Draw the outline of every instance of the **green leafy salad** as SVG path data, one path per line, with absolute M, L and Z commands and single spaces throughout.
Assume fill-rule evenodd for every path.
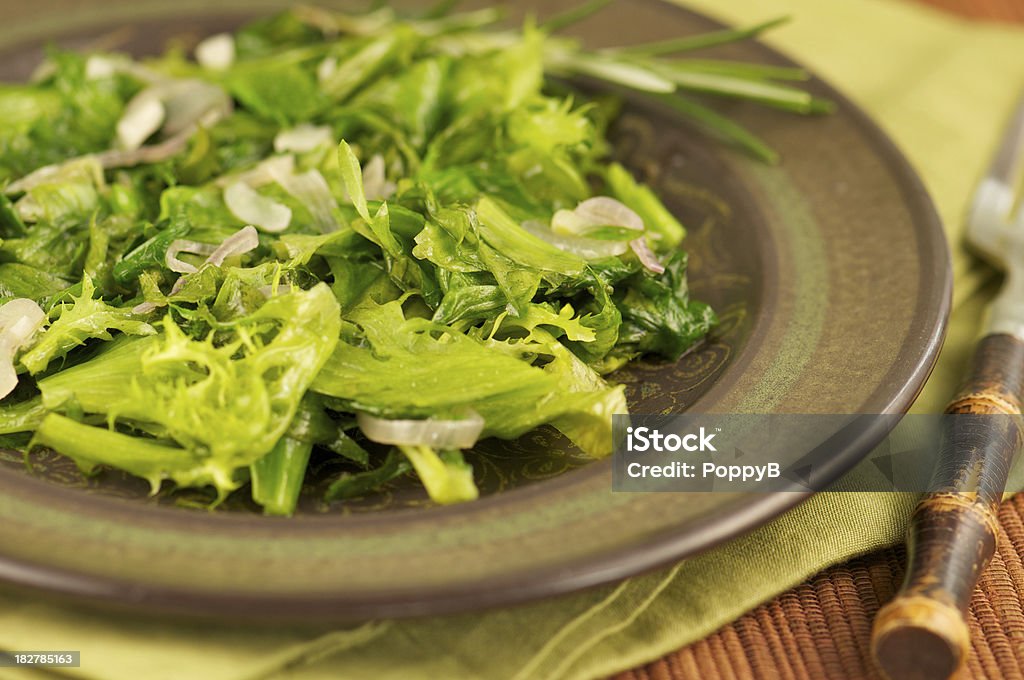
M 148 480 L 155 492 L 163 485 L 212 488 L 220 500 L 239 488 L 270 514 L 292 514 L 312 455 L 343 456 L 350 465 L 328 488 L 326 503 L 370 493 L 397 477 L 415 475 L 436 503 L 453 503 L 477 497 L 468 450 L 482 437 L 512 439 L 546 424 L 594 458 L 610 454 L 612 414 L 627 412 L 623 389 L 602 377 L 642 354 L 674 361 L 704 338 L 717 322 L 711 308 L 688 297 L 683 228 L 650 189 L 609 158 L 608 128 L 616 112 L 610 97 L 592 103 L 568 86 L 578 75 L 648 92 L 763 159 L 773 155 L 757 138 L 705 107 L 691 92 L 743 97 L 803 113 L 822 110 L 822 102 L 777 81 L 804 77 L 791 69 L 673 57 L 675 53 L 755 35 L 767 25 L 621 50 L 589 52 L 556 31 L 606 4 L 598 2 L 517 31 L 490 27 L 501 17 L 493 10 L 454 14 L 447 6 L 404 21 L 387 8 L 357 16 L 301 7 L 156 58 L 137 61 L 121 54 L 51 51 L 29 84 L 0 85 L 0 444 L 27 452 L 38 445 L 72 458 L 85 473 L 110 466 Z

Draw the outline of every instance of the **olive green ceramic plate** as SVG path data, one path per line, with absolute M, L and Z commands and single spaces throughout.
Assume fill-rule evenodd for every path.
M 457 507 L 429 507 L 402 487 L 350 507 L 310 508 L 293 519 L 266 519 L 244 508 L 214 512 L 183 508 L 178 497 L 147 499 L 141 486 L 110 473 L 86 480 L 58 456 L 37 455 L 29 473 L 19 459 L 0 465 L 0 581 L 89 601 L 131 605 L 147 611 L 305 620 L 420 615 L 511 603 L 609 582 L 670 562 L 755 527 L 802 499 L 797 494 L 744 496 L 723 494 L 612 494 L 609 461 L 585 463 L 549 432 L 513 444 L 489 445 L 472 457 L 486 497 Z M 869 120 L 827 85 L 814 80 L 812 90 L 839 103 L 836 115 L 808 120 L 740 104 L 723 107 L 782 153 L 781 167 L 762 165 L 699 136 L 677 117 L 636 100 L 616 130 L 617 153 L 637 172 L 648 179 L 689 225 L 693 295 L 714 304 L 724 321 L 715 338 L 674 365 L 641 365 L 616 377 L 629 385 L 632 412 L 653 413 L 679 410 L 812 413 L 901 412 L 908 407 L 927 377 L 938 350 L 949 305 L 950 271 L 944 238 L 930 201 L 906 162 Z M 68 0 L 18 3 L 0 30 L 0 75 L 21 78 L 39 60 L 41 43 L 56 38 L 70 45 L 108 44 L 139 52 L 158 51 L 171 35 L 186 41 L 239 23 L 222 2 L 213 17 L 196 0 L 96 3 L 93 10 Z M 575 29 L 593 46 L 679 36 L 713 26 L 709 21 L 656 0 L 621 2 Z M 883 435 L 876 431 L 835 451 L 832 475 L 848 469 Z M 761 45 L 729 47 L 725 55 L 773 63 L 789 63 Z M 568 3 L 534 0 L 511 7 L 513 17 L 531 9 L 543 15 Z M 329 477 L 331 461 L 324 461 L 318 476 Z

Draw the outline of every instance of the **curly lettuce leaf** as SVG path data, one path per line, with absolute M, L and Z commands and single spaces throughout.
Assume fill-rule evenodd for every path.
M 570 363 L 571 353 L 548 333 L 542 342 L 483 340 L 454 331 L 449 327 L 419 318 L 405 318 L 399 300 L 382 305 L 367 305 L 352 311 L 352 317 L 362 330 L 362 336 L 341 341 L 311 387 L 315 391 L 337 399 L 349 409 L 389 418 L 451 417 L 472 408 L 486 420 L 483 435 L 513 439 L 543 424 L 566 425 L 565 433 L 588 454 L 598 457 L 611 453 L 610 431 L 611 413 L 627 411 L 621 387 L 611 387 L 577 358 Z M 583 436 L 572 416 L 586 419 L 591 424 L 602 424 L 593 435 Z M 542 353 L 554 359 L 544 367 L 532 363 Z
M 125 470 L 148 481 L 154 494 L 158 490 L 163 480 L 171 480 L 181 487 L 213 486 L 222 490 L 232 489 L 237 485 L 232 476 L 232 471 L 214 459 L 164 441 L 135 436 L 100 427 L 91 426 L 56 413 L 49 413 L 38 426 L 30 446 L 47 446 L 73 459 L 83 472 L 92 473 L 98 466 L 105 465 Z
M 69 281 L 38 268 L 19 263 L 2 263 L 0 267 L 0 301 L 11 298 L 27 298 L 41 302 L 55 295 L 69 286 Z
M 65 227 L 77 225 L 88 220 L 100 207 L 100 186 L 89 177 L 75 176 L 68 178 L 59 176 L 28 189 L 25 195 L 14 204 L 18 214 L 25 222 L 37 222 L 44 221 L 53 225 Z
M 72 303 L 58 305 L 59 315 L 31 346 L 20 355 L 19 363 L 33 375 L 43 372 L 54 359 L 63 357 L 70 351 L 91 339 L 112 340 L 111 329 L 130 335 L 152 335 L 157 332 L 151 325 L 135 317 L 130 309 L 115 307 L 99 299 L 94 299 L 95 286 L 87 274 L 82 281 L 81 292 L 78 296 L 70 295 Z
M 556 282 L 561 280 L 551 276 L 575 277 L 583 275 L 586 269 L 586 262 L 578 256 L 561 250 L 529 233 L 492 199 L 486 197 L 477 202 L 476 215 L 479 222 L 481 239 L 503 256 L 524 268 L 545 273 Z
M 617 351 L 635 354 L 648 353 L 660 355 L 671 361 L 676 361 L 714 328 L 719 319 L 707 304 L 690 300 L 686 277 L 687 255 L 678 250 L 666 261 L 664 274 L 656 277 L 644 272 L 634 275 L 613 297 L 622 317 Z
M 44 406 L 54 411 L 73 403 L 85 413 L 105 414 L 108 419 L 135 425 L 169 440 L 203 463 L 195 478 L 209 480 L 223 493 L 238 486 L 233 473 L 269 454 L 290 426 L 306 390 L 337 344 L 341 321 L 337 302 L 326 284 L 320 284 L 308 291 L 297 291 L 272 298 L 252 315 L 235 321 L 229 339 L 219 340 L 213 334 L 202 340 L 191 339 L 167 316 L 160 335 L 115 344 L 111 349 L 89 360 L 39 381 Z M 151 467 L 137 468 L 127 459 L 118 466 L 140 476 L 153 475 Z M 77 450 L 68 452 L 57 450 L 75 457 Z
M 33 398 L 14 403 L 10 403 L 6 400 L 0 404 L 0 434 L 5 435 L 14 433 L 29 432 L 36 430 L 48 412 L 37 395 Z

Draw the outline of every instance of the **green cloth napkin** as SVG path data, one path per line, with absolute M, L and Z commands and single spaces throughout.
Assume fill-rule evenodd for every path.
M 670 569 L 597 590 L 513 609 L 438 619 L 372 623 L 349 629 L 322 631 L 282 628 L 273 630 L 165 623 L 135 617 L 102 615 L 20 596 L 0 595 L 0 650 L 81 649 L 82 668 L 47 671 L 0 670 L 0 678 L 64 678 L 118 680 L 223 680 L 363 678 L 388 679 L 443 678 L 550 679 L 599 677 L 647 662 L 706 635 L 760 603 L 830 565 L 901 540 L 913 499 L 901 494 L 821 494 L 755 532 Z M 971 190 L 986 165 L 1024 81 L 1024 32 L 1012 28 L 964 22 L 895 0 L 693 0 L 687 4 L 732 23 L 748 24 L 785 13 L 797 19 L 767 39 L 839 86 L 881 122 L 921 172 L 949 229 L 957 280 L 953 324 L 942 359 L 915 410 L 937 412 L 954 387 L 979 329 L 992 275 L 963 254 L 959 237 Z

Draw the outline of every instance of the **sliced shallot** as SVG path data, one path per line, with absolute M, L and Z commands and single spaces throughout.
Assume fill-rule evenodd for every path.
M 531 220 L 523 223 L 522 227 L 531 234 L 549 243 L 559 249 L 577 255 L 586 260 L 592 260 L 621 255 L 628 251 L 628 245 L 622 241 L 596 239 L 578 236 L 567 236 L 556 234 L 543 223 Z
M 188 240 L 176 240 L 171 243 L 165 256 L 165 264 L 173 271 L 184 274 L 196 273 L 200 269 L 176 258 L 181 251 L 201 255 L 208 255 L 203 265 L 209 264 L 220 267 L 227 258 L 244 254 L 253 250 L 259 245 L 258 233 L 254 227 L 249 225 L 231 235 L 217 246 Z M 165 305 L 167 303 L 146 301 L 133 308 L 132 313 L 145 314 Z M 186 280 L 186 276 L 181 276 L 172 287 L 170 295 L 173 295 L 181 290 Z
M 482 416 L 475 412 L 471 412 L 467 418 L 460 420 L 442 420 L 430 418 L 418 420 L 393 420 L 380 418 L 364 413 L 357 413 L 357 422 L 364 435 L 372 441 L 383 444 L 413 446 L 428 446 L 440 449 L 466 449 L 475 445 L 486 424 Z
M 318 82 L 323 83 L 331 78 L 338 69 L 338 59 L 334 56 L 328 56 L 320 62 L 317 68 L 317 76 Z
M 216 246 L 199 242 L 181 239 L 178 239 L 171 242 L 165 254 L 165 265 L 172 271 L 178 273 L 194 273 L 199 270 L 197 267 L 181 260 L 177 258 L 178 254 L 183 252 L 198 255 L 209 255 L 216 251 Z
M 185 135 L 181 142 L 181 148 L 198 125 L 211 126 L 231 112 L 232 101 L 225 91 L 219 86 L 196 79 L 174 79 L 157 81 L 143 89 L 130 100 L 117 124 L 118 141 L 123 151 L 135 151 L 148 138 L 159 131 L 169 138 Z
M 211 70 L 220 71 L 228 69 L 234 62 L 236 54 L 235 43 L 233 36 L 227 33 L 221 33 L 209 37 L 201 41 L 195 48 L 195 59 L 203 67 Z
M 111 77 L 117 74 L 120 69 L 120 59 L 104 55 L 90 55 L 86 61 L 85 68 L 85 78 L 88 80 L 98 80 Z
M 15 298 L 0 307 L 0 398 L 5 397 L 13 391 L 19 381 L 14 364 L 14 357 L 18 350 L 27 344 L 46 319 L 46 315 L 35 301 L 24 298 Z
M 609 226 L 618 226 L 637 231 L 644 231 L 644 224 L 642 218 L 633 210 L 614 198 L 600 196 L 585 200 L 577 206 L 576 211 L 578 215 L 594 223 Z
M 130 76 L 145 83 L 154 83 L 167 78 L 163 75 L 139 63 L 124 55 L 112 54 L 94 54 L 87 59 L 85 67 L 85 76 L 87 80 L 100 80 L 122 73 Z M 44 62 L 49 63 L 52 67 L 52 62 Z
M 375 153 L 363 169 L 363 178 L 364 192 L 368 200 L 387 200 L 393 195 L 397 187 L 394 183 L 388 181 L 386 175 L 386 165 L 383 156 Z
M 140 315 L 147 314 L 163 306 L 163 303 L 148 302 L 147 301 L 133 307 L 131 311 L 134 314 Z
M 121 117 L 117 122 L 116 131 L 119 144 L 122 149 L 131 151 L 140 148 L 145 141 L 160 129 L 164 122 L 166 115 L 165 108 L 159 97 L 152 93 L 144 90 L 130 100 L 126 106 Z
M 214 182 L 217 187 L 226 188 L 236 182 L 243 182 L 254 189 L 274 182 L 277 175 L 289 175 L 294 174 L 295 161 L 293 155 L 287 155 L 273 156 L 259 163 L 251 169 L 218 177 Z
M 244 254 L 253 250 L 259 246 L 258 231 L 251 225 L 243 228 L 224 240 L 207 258 L 206 263 L 220 267 L 227 258 Z
M 318 170 L 312 169 L 300 174 L 295 174 L 293 166 L 276 165 L 269 167 L 270 175 L 283 189 L 309 209 L 319 229 L 324 233 L 336 231 L 339 227 L 335 218 L 334 213 L 338 206 L 327 182 Z
M 221 87 L 198 79 L 185 79 L 173 81 L 165 86 L 162 96 L 167 112 L 167 118 L 162 130 L 165 135 L 171 136 L 187 130 L 191 131 L 198 125 L 208 127 L 230 114 L 232 110 L 232 100 Z
M 133 150 L 110 150 L 97 154 L 96 158 L 104 169 L 132 167 L 142 164 L 159 163 L 176 155 L 184 150 L 192 131 L 185 131 L 156 144 L 143 146 Z
M 323 145 L 329 145 L 333 143 L 333 134 L 331 128 L 327 126 L 317 126 L 309 124 L 301 124 L 296 127 L 280 131 L 274 138 L 274 150 L 278 153 L 290 152 L 303 153 L 313 150 Z
M 582 202 L 573 210 L 559 210 L 553 218 L 551 228 L 557 234 L 568 236 L 585 236 L 588 232 L 601 227 L 619 227 L 634 231 L 644 231 L 643 221 L 637 213 L 617 200 L 609 197 L 595 197 Z
M 239 181 L 227 187 L 224 191 L 224 200 L 231 213 L 241 221 L 249 223 L 266 232 L 277 233 L 285 230 L 291 222 L 292 213 L 290 208 L 260 194 L 246 183 Z
M 641 237 L 629 242 L 630 247 L 637 256 L 645 268 L 654 273 L 661 274 L 665 272 L 665 268 L 660 262 L 648 245 L 645 237 Z

